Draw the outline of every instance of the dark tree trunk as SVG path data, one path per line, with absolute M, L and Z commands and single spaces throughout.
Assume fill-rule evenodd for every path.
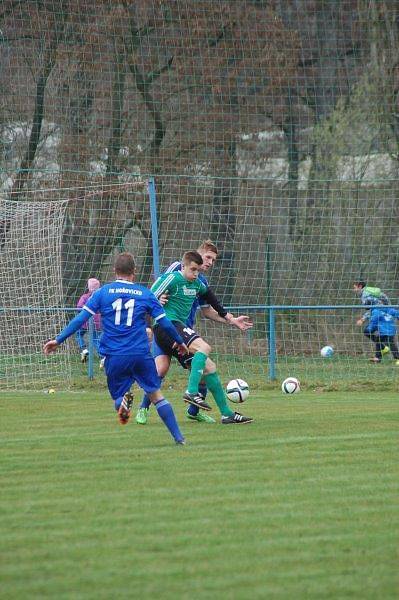
M 35 105 L 31 132 L 26 152 L 19 169 L 18 173 L 11 191 L 11 198 L 17 198 L 26 184 L 31 175 L 31 170 L 39 143 L 45 108 L 45 96 L 47 81 L 56 62 L 57 58 L 57 48 L 63 36 L 68 13 L 65 2 L 61 2 L 58 8 L 56 26 L 52 33 L 52 37 L 48 45 L 45 50 L 43 65 L 38 78 L 36 86 Z
M 232 141 L 228 148 L 227 160 L 231 170 L 231 177 L 223 177 L 214 180 L 213 204 L 211 218 L 211 239 L 217 245 L 219 253 L 218 258 L 212 271 L 211 284 L 219 298 L 226 306 L 232 304 L 237 273 L 237 267 L 235 263 L 235 250 L 234 246 L 236 229 L 236 203 L 238 182 L 235 171 L 236 167 L 236 142 Z
M 115 42 L 115 68 L 112 89 L 112 107 L 111 130 L 108 145 L 108 155 L 106 171 L 106 177 L 111 178 L 117 174 L 117 163 L 121 147 L 123 114 L 124 97 L 126 73 L 125 53 L 116 47 L 119 43 Z
M 295 240 L 297 230 L 298 194 L 299 153 L 296 132 L 297 122 L 294 113 L 292 103 L 292 90 L 289 90 L 287 101 L 287 116 L 283 124 L 283 129 L 287 144 L 288 168 L 288 179 L 287 188 L 289 207 L 289 235 Z

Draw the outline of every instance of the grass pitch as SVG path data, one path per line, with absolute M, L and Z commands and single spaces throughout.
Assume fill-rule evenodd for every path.
M 186 447 L 176 447 L 153 410 L 148 426 L 119 425 L 106 391 L 57 392 L 53 394 L 4 394 L 0 406 L 1 455 L 0 598 L 152 598 L 290 598 L 397 598 L 398 460 L 398 395 L 393 392 L 324 393 L 309 391 L 288 397 L 275 390 L 253 392 L 241 411 L 257 418 L 254 423 L 243 426 L 204 425 L 184 420 L 184 405 L 175 391 L 169 392 L 188 442 Z

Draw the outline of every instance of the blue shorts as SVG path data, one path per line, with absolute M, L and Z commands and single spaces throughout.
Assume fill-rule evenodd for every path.
M 165 355 L 165 353 L 158 345 L 155 340 L 152 341 L 151 348 L 151 352 L 153 357 L 155 358 L 162 355 Z
M 157 373 L 154 359 L 150 354 L 145 355 L 115 355 L 107 356 L 105 362 L 104 367 L 107 378 L 107 385 L 112 398 L 116 400 L 121 397 L 130 390 L 131 386 L 136 382 L 146 393 L 151 393 L 157 391 L 161 385 L 161 380 Z

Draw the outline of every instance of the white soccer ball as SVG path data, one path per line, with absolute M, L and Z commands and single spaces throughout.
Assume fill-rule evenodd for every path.
M 244 402 L 247 398 L 249 394 L 249 386 L 244 380 L 240 379 L 233 379 L 227 384 L 226 389 L 226 394 L 229 400 L 234 403 L 240 403 Z
M 299 392 L 300 390 L 300 384 L 299 380 L 294 377 L 288 377 L 282 382 L 282 386 L 281 386 L 283 393 L 288 394 L 294 394 Z
M 332 347 L 330 346 L 323 346 L 325 347 L 321 348 L 320 353 L 322 357 L 327 358 L 331 357 L 334 353 L 334 351 Z

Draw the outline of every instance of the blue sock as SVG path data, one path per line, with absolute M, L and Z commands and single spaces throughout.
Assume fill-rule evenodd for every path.
M 147 394 L 144 394 L 140 407 L 140 409 L 142 408 L 149 409 L 151 405 L 151 402 Z M 161 377 L 161 383 L 160 387 L 162 387 L 164 377 Z
M 173 437 L 176 442 L 183 441 L 184 437 L 180 431 L 178 424 L 176 420 L 174 412 L 172 407 L 166 399 L 163 399 L 155 404 L 155 406 L 160 417 L 163 421 Z
M 123 395 L 115 400 L 114 401 L 115 410 L 118 411 L 122 402 L 123 398 Z
M 205 398 L 207 394 L 208 390 L 208 389 L 205 383 L 201 382 L 200 381 L 199 388 L 199 393 Z M 190 404 L 187 411 L 189 415 L 195 416 L 197 415 L 200 409 L 199 408 L 195 406 Z
M 142 408 L 149 409 L 151 402 L 147 394 L 144 394 L 140 407 L 140 409 Z
M 200 409 L 198 407 L 191 404 L 189 404 L 187 411 L 187 413 L 193 416 L 196 416 L 198 413 Z

